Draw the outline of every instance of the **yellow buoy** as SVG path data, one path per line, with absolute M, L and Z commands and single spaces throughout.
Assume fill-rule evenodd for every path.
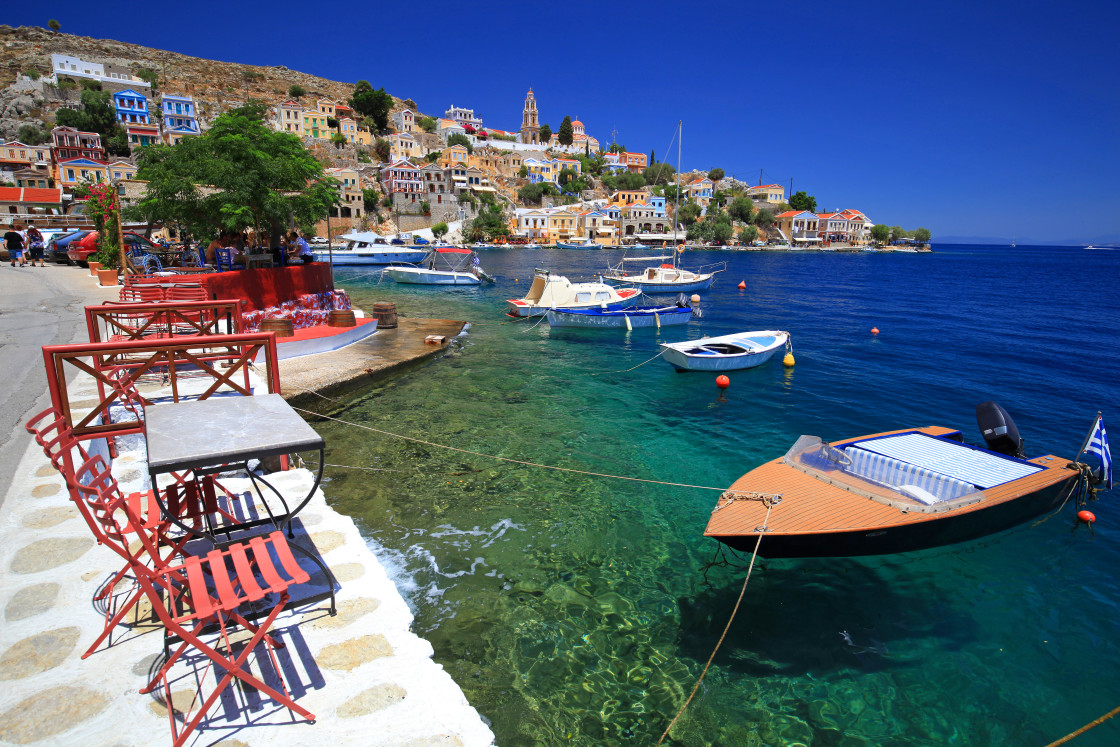
M 790 367 L 794 366 L 795 362 L 794 356 L 791 352 L 787 352 L 783 359 L 783 366 Z

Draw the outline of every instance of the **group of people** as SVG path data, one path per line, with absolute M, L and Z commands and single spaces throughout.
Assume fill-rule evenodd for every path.
M 289 264 L 297 262 L 310 265 L 314 260 L 314 255 L 306 239 L 294 230 L 286 236 L 281 235 L 275 246 L 268 234 L 253 236 L 247 233 L 223 232 L 208 245 L 205 250 L 207 264 L 215 264 L 218 251 L 232 250 L 232 261 L 247 267 L 247 256 L 255 249 L 261 253 L 270 252 L 276 264 Z
M 15 267 L 18 262 L 21 267 L 27 265 L 27 258 L 30 258 L 32 267 L 36 266 L 34 262 L 39 261 L 39 266 L 45 267 L 44 252 L 46 242 L 42 234 L 34 225 L 34 221 L 29 221 L 25 230 L 21 231 L 18 225 L 12 224 L 3 237 L 9 256 L 11 266 Z

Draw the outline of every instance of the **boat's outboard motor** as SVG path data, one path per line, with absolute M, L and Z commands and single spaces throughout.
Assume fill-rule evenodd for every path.
M 1023 443 L 1016 426 L 1009 414 L 998 404 L 993 401 L 986 401 L 979 404 L 976 409 L 977 420 L 979 428 L 987 445 L 990 450 L 1010 456 L 1024 458 Z
M 689 300 L 685 293 L 679 293 L 676 299 L 676 306 L 683 308 L 691 306 Z

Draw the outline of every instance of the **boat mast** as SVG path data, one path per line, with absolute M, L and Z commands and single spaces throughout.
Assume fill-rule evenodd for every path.
M 681 139 L 683 127 L 683 120 L 678 121 L 678 155 L 677 170 L 674 179 L 676 183 L 675 195 L 674 218 L 674 237 L 672 250 L 673 264 L 675 269 L 677 260 L 677 234 L 679 215 L 679 202 L 681 182 L 680 177 L 681 151 Z

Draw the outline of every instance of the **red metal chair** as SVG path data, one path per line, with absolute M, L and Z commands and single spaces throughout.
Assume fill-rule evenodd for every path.
M 183 744 L 221 694 L 235 678 L 311 722 L 315 716 L 292 700 L 274 652 L 284 645 L 267 633 L 290 599 L 289 587 L 310 581 L 310 576 L 296 563 L 283 533 L 279 530 L 212 550 L 202 557 L 188 556 L 177 566 L 154 569 L 138 561 L 128 549 L 126 526 L 118 518 L 122 514 L 133 527 L 142 523 L 117 488 L 106 463 L 98 456 L 86 461 L 77 473 L 77 491 L 94 520 L 90 525 L 98 539 L 126 559 L 142 591 L 165 627 L 164 648 L 167 658 L 157 674 L 140 692 L 148 693 L 160 686 L 167 703 L 171 703 L 170 669 L 192 648 L 210 660 L 217 683 L 194 713 L 183 713 L 184 728 L 177 727 L 176 708 L 168 708 L 174 746 Z M 267 685 L 244 666 L 250 654 L 263 642 L 283 693 Z M 250 622 L 237 611 L 246 603 L 261 603 L 272 594 L 276 599 L 260 624 Z M 239 626 L 252 633 L 250 640 L 236 651 L 230 641 L 230 627 Z M 218 641 L 213 647 L 199 637 L 210 625 L 217 627 Z M 159 554 L 147 533 L 138 533 L 149 554 Z M 197 679 L 201 691 L 211 664 Z M 172 639 L 181 642 L 172 653 L 170 647 Z

